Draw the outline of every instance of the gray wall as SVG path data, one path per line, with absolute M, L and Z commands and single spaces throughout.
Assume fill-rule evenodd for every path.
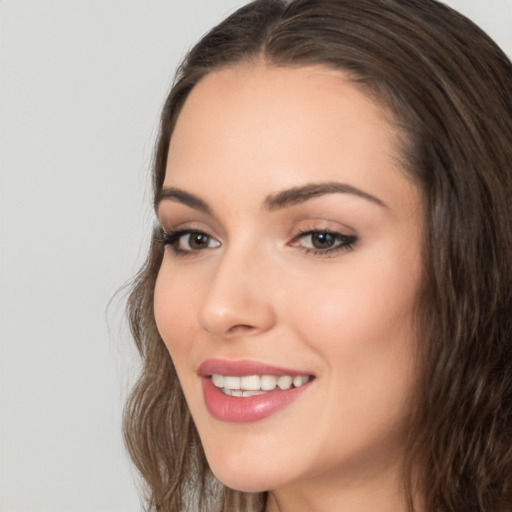
M 203 31 L 245 1 L 241 0 L 0 0 L 0 507 L 1 512 L 130 512 L 140 510 L 133 476 L 123 450 L 120 434 L 121 403 L 137 366 L 122 318 L 122 301 L 115 298 L 106 316 L 107 302 L 139 265 L 151 220 L 147 176 L 158 113 L 178 60 Z M 474 18 L 512 55 L 512 0 L 453 0 L 448 3 Z

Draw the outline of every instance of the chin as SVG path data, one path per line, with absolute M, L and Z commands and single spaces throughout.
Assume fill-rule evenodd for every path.
M 228 471 L 224 468 L 220 468 L 218 470 L 211 468 L 215 476 L 221 483 L 230 488 L 239 491 L 250 493 L 258 493 L 267 491 L 276 487 L 276 481 L 267 477 L 269 475 L 255 474 L 252 472 L 241 471 L 239 467 L 236 471 Z
M 242 460 L 235 456 L 233 461 L 223 457 L 222 456 L 211 461 L 207 456 L 208 461 L 211 469 L 216 478 L 223 484 L 228 487 L 235 490 L 250 493 L 257 493 L 274 489 L 283 485 L 286 475 L 280 474 L 279 464 L 271 461 L 266 463 Z

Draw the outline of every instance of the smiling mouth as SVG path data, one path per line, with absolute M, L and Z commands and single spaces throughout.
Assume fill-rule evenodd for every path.
M 227 422 L 246 423 L 258 421 L 273 415 L 290 406 L 301 397 L 312 384 L 316 376 L 303 371 L 275 366 L 252 360 L 243 360 L 209 359 L 202 362 L 197 371 L 202 383 L 203 396 L 207 410 L 216 419 Z
M 260 395 L 275 391 L 286 391 L 294 388 L 298 388 L 308 383 L 313 377 L 309 375 L 297 375 L 293 376 L 289 375 L 259 375 L 235 376 L 216 374 L 212 374 L 211 379 L 214 385 L 225 395 L 237 397 L 248 397 Z

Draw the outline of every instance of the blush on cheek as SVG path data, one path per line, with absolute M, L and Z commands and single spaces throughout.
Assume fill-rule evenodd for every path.
M 180 334 L 186 313 L 186 302 L 178 300 L 177 295 L 179 295 L 169 283 L 169 279 L 165 279 L 161 271 L 156 280 L 153 305 L 156 324 L 160 335 L 166 344 L 169 350 L 171 350 L 170 344 L 171 340 L 179 340 L 183 338 Z
M 349 277 L 338 281 L 331 279 L 329 285 L 317 282 L 310 286 L 308 293 L 297 290 L 289 296 L 304 298 L 289 303 L 288 315 L 293 318 L 293 324 L 303 339 L 310 340 L 331 354 L 337 354 L 341 360 L 349 364 L 358 358 L 363 363 L 376 357 L 379 352 L 395 351 L 398 345 L 412 345 L 413 329 L 412 322 L 416 291 L 416 287 L 410 286 L 409 281 L 402 283 L 391 282 L 387 274 L 377 274 L 356 268 L 350 271 Z

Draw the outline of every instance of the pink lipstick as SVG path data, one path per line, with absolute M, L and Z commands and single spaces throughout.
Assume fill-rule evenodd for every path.
M 234 422 L 249 422 L 261 420 L 282 409 L 296 400 L 309 385 L 314 378 L 312 374 L 295 370 L 278 367 L 254 361 L 233 361 L 217 359 L 210 359 L 205 361 L 200 365 L 198 373 L 202 380 L 204 398 L 208 410 L 214 417 L 223 421 Z

